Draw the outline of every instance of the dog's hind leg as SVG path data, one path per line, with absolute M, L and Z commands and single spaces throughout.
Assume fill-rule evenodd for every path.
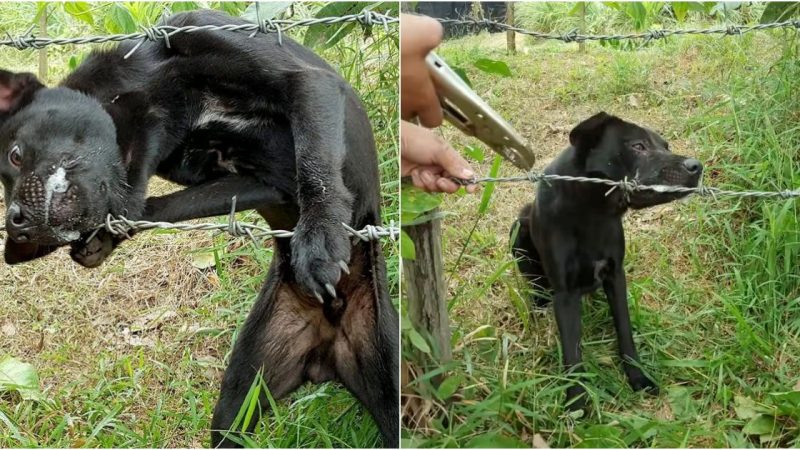
M 251 433 L 264 410 L 269 409 L 269 402 L 262 390 L 258 400 L 257 414 L 247 423 L 243 425 L 239 412 L 248 406 L 243 404 L 254 382 L 258 382 L 259 373 L 271 396 L 276 400 L 288 395 L 308 379 L 307 367 L 319 345 L 321 332 L 332 334 L 331 328 L 322 326 L 323 316 L 317 300 L 297 295 L 288 284 L 279 280 L 276 267 L 280 262 L 276 257 L 264 287 L 239 334 L 223 378 L 220 396 L 213 414 L 211 441 L 213 447 L 239 447 L 240 432 Z M 317 380 L 333 377 L 333 372 L 315 374 Z
M 363 266 L 364 273 L 354 272 L 346 277 L 340 285 L 340 290 L 347 292 L 347 307 L 337 327 L 337 335 L 334 345 L 335 364 L 338 377 L 349 391 L 364 405 L 378 425 L 382 438 L 383 448 L 399 448 L 399 391 L 398 368 L 399 362 L 398 315 L 390 300 L 384 283 L 376 280 L 386 280 L 383 272 L 383 263 L 373 263 L 371 268 Z M 354 265 L 358 264 L 363 255 L 375 262 L 382 259 L 380 245 L 372 242 L 360 245 L 354 255 Z M 361 251 L 366 247 L 373 249 L 371 258 Z
M 625 274 L 619 262 L 611 275 L 603 281 L 603 288 L 608 300 L 617 334 L 620 355 L 623 361 L 623 366 L 631 386 L 635 390 L 644 390 L 654 395 L 658 394 L 659 388 L 651 379 L 646 376 L 638 366 L 639 360 L 633 339 L 627 299 L 627 292 Z
M 533 304 L 538 307 L 544 307 L 548 305 L 551 299 L 550 294 L 550 285 L 541 262 L 541 258 L 532 238 L 532 215 L 533 203 L 527 205 L 521 210 L 518 218 L 512 226 L 510 234 L 513 240 L 512 253 L 516 260 L 519 270 L 531 284 L 533 288 L 532 299 Z

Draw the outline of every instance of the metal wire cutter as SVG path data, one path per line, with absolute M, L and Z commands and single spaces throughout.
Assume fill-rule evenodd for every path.
M 426 62 L 436 85 L 445 119 L 469 136 L 473 136 L 483 142 L 517 167 L 525 171 L 530 171 L 535 161 L 534 154 L 522 137 L 515 131 L 513 127 L 496 112 L 484 101 L 440 58 L 431 51 L 426 58 Z

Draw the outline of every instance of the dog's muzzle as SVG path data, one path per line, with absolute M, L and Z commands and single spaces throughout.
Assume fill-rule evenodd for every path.
M 70 230 L 77 226 L 80 219 L 81 211 L 78 186 L 68 180 L 66 170 L 59 167 L 43 179 L 35 173 L 27 176 L 20 181 L 15 193 L 15 199 L 8 207 L 6 217 L 6 228 L 11 239 L 18 243 L 33 242 L 44 244 L 58 244 L 77 239 L 79 232 Z

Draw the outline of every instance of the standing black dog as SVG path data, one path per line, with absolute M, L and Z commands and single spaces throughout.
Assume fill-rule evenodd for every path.
M 511 232 L 517 234 L 512 248 L 520 270 L 539 292 L 534 292 L 536 305 L 543 306 L 542 291 L 552 290 L 555 313 L 562 348 L 564 365 L 568 372 L 579 370 L 581 362 L 581 298 L 602 286 L 611 309 L 625 371 L 633 389 L 658 393 L 658 386 L 638 368 L 638 358 L 633 339 L 628 309 L 626 282 L 623 263 L 625 248 L 622 218 L 628 208 L 639 209 L 671 201 L 686 195 L 636 191 L 627 196 L 619 188 L 609 193 L 610 186 L 557 180 L 539 183 L 535 202 L 524 206 Z M 614 180 L 635 179 L 641 184 L 696 187 L 702 173 L 702 166 L 699 161 L 671 153 L 667 142 L 655 132 L 601 112 L 576 126 L 570 133 L 570 146 L 545 169 L 546 174 L 592 177 Z M 586 400 L 584 388 L 573 384 L 567 391 L 567 405 L 573 409 L 583 409 Z
M 295 229 L 292 239 L 275 239 L 275 253 L 266 282 L 238 338 L 227 368 L 212 423 L 212 445 L 235 445 L 227 434 L 253 381 L 260 371 L 274 398 L 284 397 L 306 381 L 339 380 L 362 402 L 378 424 L 385 446 L 398 447 L 398 318 L 387 291 L 384 261 L 379 243 L 349 239 L 342 223 L 358 228 L 380 223 L 377 157 L 369 120 L 355 92 L 317 55 L 284 36 L 281 45 L 275 35 L 198 31 L 171 35 L 168 46 L 163 42 L 146 42 L 125 60 L 134 43 L 124 43 L 111 50 L 93 52 L 58 88 L 46 88 L 32 75 L 0 71 L 0 170 L 7 206 L 5 260 L 12 264 L 36 259 L 69 242 L 74 260 L 90 267 L 100 264 L 120 241 L 105 232 L 89 240 L 91 230 L 109 213 L 150 220 L 178 221 L 228 213 L 234 195 L 239 209 L 255 209 L 276 229 Z M 162 25 L 179 27 L 247 23 L 217 12 L 200 11 L 171 16 Z M 188 187 L 171 195 L 146 199 L 147 180 L 155 174 Z

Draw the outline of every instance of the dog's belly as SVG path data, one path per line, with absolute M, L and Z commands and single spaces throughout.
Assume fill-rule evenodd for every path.
M 280 114 L 273 115 L 265 111 L 255 111 L 221 108 L 217 102 L 208 103 L 191 124 L 187 133 L 177 148 L 159 165 L 159 175 L 172 181 L 187 186 L 192 186 L 230 175 L 252 176 L 270 185 L 289 192 L 294 192 L 295 165 L 294 144 L 288 120 Z
M 592 257 L 584 254 L 573 257 L 567 271 L 567 284 L 570 288 L 578 291 L 583 295 L 591 293 L 602 287 L 602 283 L 612 272 L 613 262 L 611 258 L 597 257 Z

